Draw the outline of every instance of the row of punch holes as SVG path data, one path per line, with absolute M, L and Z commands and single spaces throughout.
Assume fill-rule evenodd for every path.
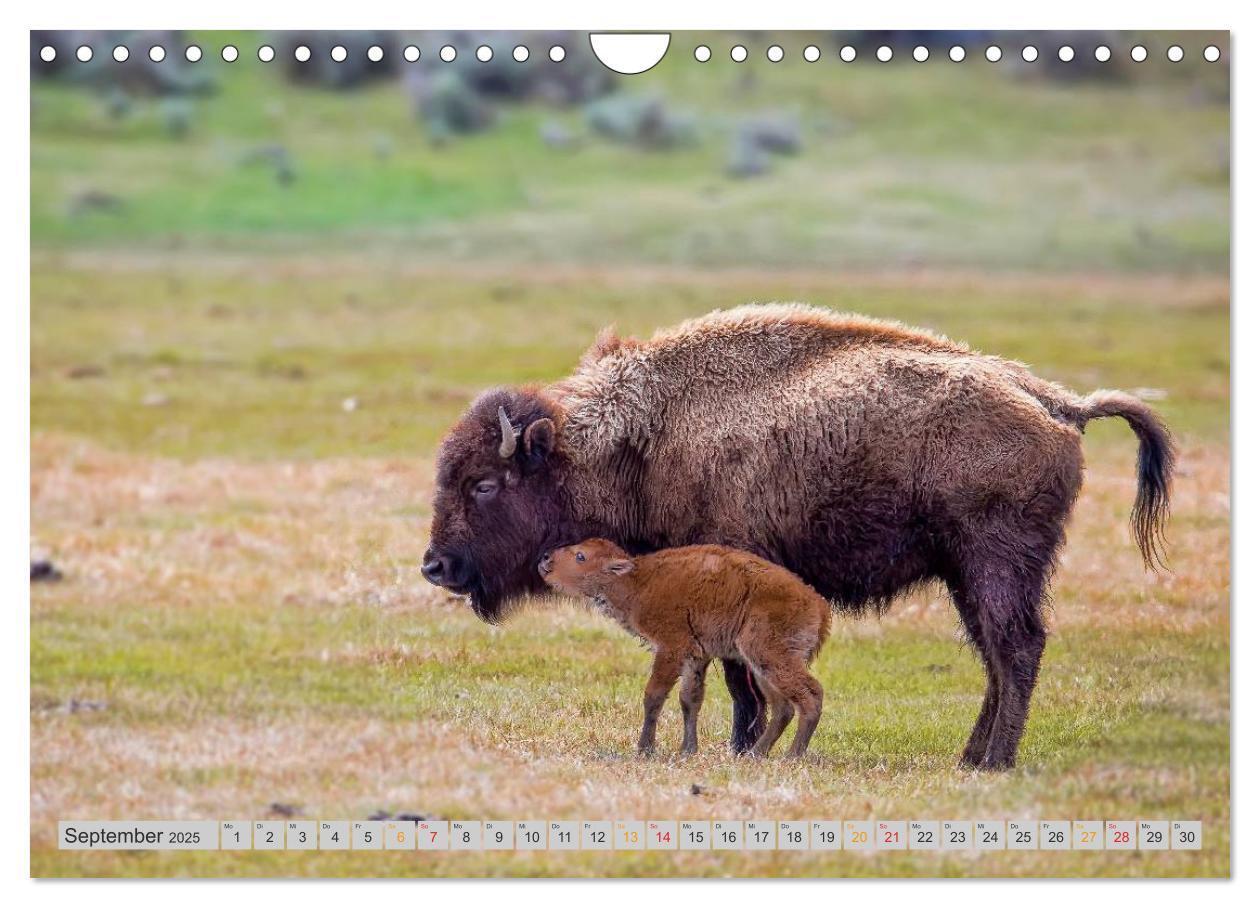
M 778 44 L 767 47 L 766 56 L 770 63 L 780 63 L 786 56 L 784 48 Z M 807 62 L 818 62 L 822 57 L 821 48 L 811 44 L 802 49 L 802 57 Z M 1137 44 L 1128 49 L 1130 58 L 1139 63 L 1148 59 L 1149 53 L 1145 45 Z M 736 44 L 729 51 L 732 62 L 741 63 L 748 59 L 749 51 L 745 46 Z M 1025 45 L 1020 51 L 1021 58 L 1030 64 L 1038 59 L 1041 53 L 1035 45 Z M 257 51 L 257 58 L 265 64 L 275 59 L 277 53 L 271 45 L 261 45 Z M 692 54 L 697 62 L 706 63 L 712 59 L 712 50 L 706 45 L 698 45 Z M 1071 45 L 1062 45 L 1056 50 L 1060 62 L 1068 63 L 1075 59 L 1076 51 Z M 220 56 L 226 62 L 236 62 L 240 55 L 236 46 L 230 44 L 221 47 Z M 1184 48 L 1174 44 L 1165 49 L 1169 62 L 1181 62 L 1185 56 Z M 1201 54 L 1207 62 L 1214 63 L 1221 59 L 1221 51 L 1216 45 L 1207 45 Z M 877 62 L 890 62 L 895 52 L 889 45 L 876 48 L 874 55 Z M 965 48 L 956 44 L 946 52 L 952 62 L 963 62 L 968 54 Z M 201 61 L 203 54 L 200 46 L 193 44 L 184 48 L 184 56 L 190 62 Z M 437 53 L 442 62 L 453 62 L 457 56 L 457 48 L 445 44 Z M 855 47 L 847 45 L 838 50 L 841 62 L 853 62 L 859 57 Z M 916 62 L 927 62 L 932 52 L 924 45 L 913 47 L 911 55 Z M 417 62 L 421 56 L 420 48 L 409 44 L 401 51 L 406 62 Z M 1004 53 L 1001 47 L 990 44 L 984 51 L 985 60 L 999 62 Z M 166 59 L 166 49 L 158 44 L 149 48 L 147 57 L 155 63 Z M 489 62 L 495 54 L 490 45 L 480 45 L 474 52 L 480 62 Z M 565 59 L 566 51 L 562 45 L 552 45 L 548 51 L 549 60 L 559 63 Z M 530 56 L 529 47 L 517 44 L 512 51 L 512 58 L 518 62 L 526 62 Z M 93 49 L 88 45 L 80 45 L 74 53 L 79 62 L 89 62 L 93 57 Z M 1109 62 L 1113 50 L 1105 45 L 1094 47 L 1094 58 L 1100 62 Z M 129 59 L 130 51 L 125 45 L 116 45 L 112 51 L 113 60 L 123 63 Z M 370 62 L 381 62 L 386 54 L 380 46 L 374 45 L 365 51 Z M 345 46 L 337 45 L 330 50 L 330 57 L 335 62 L 343 62 L 349 57 Z M 294 57 L 299 62 L 307 62 L 312 56 L 311 49 L 303 45 L 294 49 Z M 53 46 L 43 46 L 39 57 L 45 62 L 54 62 L 58 53 Z

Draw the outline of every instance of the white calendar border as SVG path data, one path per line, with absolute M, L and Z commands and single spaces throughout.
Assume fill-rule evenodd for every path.
M 29 97 L 25 29 L 32 27 L 300 27 L 461 28 L 494 27 L 643 29 L 766 27 L 789 28 L 1055 27 L 1060 28 L 1246 28 L 1231 63 L 1235 85 L 1231 128 L 1233 136 L 1234 250 L 1256 241 L 1260 203 L 1256 180 L 1241 160 L 1260 160 L 1257 65 L 1250 58 L 1260 44 L 1254 13 L 1229 0 L 1151 0 L 1114 9 L 1096 0 L 1059 0 L 1052 6 L 1012 5 L 994 0 L 956 0 L 946 5 L 917 0 L 871 6 L 782 1 L 757 5 L 730 0 L 680 4 L 673 0 L 639 0 L 619 10 L 571 0 L 534 0 L 529 4 L 484 0 L 471 10 L 467 4 L 431 5 L 421 10 L 379 0 L 357 0 L 350 14 L 335 5 L 313 6 L 288 0 L 266 6 L 230 0 L 175 9 L 154 0 L 114 0 L 109 4 L 62 0 L 55 9 L 10 5 L 6 11 L 6 79 L 1 83 L 8 123 L 24 123 L 3 146 L 4 174 L 15 183 L 4 228 L 7 271 L 16 284 L 14 320 L 5 327 L 14 355 L 1 357 L 6 393 L 0 396 L 0 423 L 19 438 L 0 450 L 7 489 L 17 491 L 29 478 Z M 25 609 L 19 632 L 6 635 L 12 683 L 0 686 L 18 745 L 0 753 L 7 815 L 23 819 L 0 825 L 0 850 L 10 862 L 6 878 L 30 881 L 29 588 L 21 572 L 29 545 L 29 498 L 16 493 L 17 504 L 0 515 L 9 568 L 4 574 Z M 1257 316 L 1236 305 L 1231 313 L 1231 369 L 1235 456 L 1260 449 L 1254 402 L 1260 399 L 1260 366 L 1235 354 L 1260 344 Z M 1115 898 L 1115 886 L 1107 882 L 1086 883 L 1066 891 L 1059 887 L 1025 886 L 1019 881 L 984 881 L 933 887 L 931 897 L 937 908 L 995 896 L 998 888 L 1017 887 L 1021 908 L 1061 908 L 1064 896 L 1077 901 L 1084 895 Z M 182 908 L 221 908 L 222 890 L 160 881 L 111 883 L 110 894 L 129 907 L 167 903 L 177 884 Z M 1260 482 L 1237 470 L 1232 477 L 1232 551 L 1254 551 L 1260 542 Z M 523 908 L 588 900 L 593 890 L 551 882 L 514 887 L 509 897 Z M 1256 787 L 1231 772 L 1231 843 L 1239 843 L 1237 816 L 1260 817 Z M 1233 559 L 1233 599 L 1253 600 L 1260 591 L 1260 568 L 1255 559 Z M 1231 609 L 1232 651 L 1249 652 L 1257 640 L 1254 614 Z M 1252 299 L 1260 266 L 1255 257 L 1235 256 L 1234 299 Z M 341 907 L 349 894 L 346 887 L 307 886 L 302 896 L 308 908 Z M 1239 748 L 1251 756 L 1259 752 L 1255 723 L 1245 724 L 1235 713 L 1230 762 L 1236 764 Z M 41 904 L 83 906 L 86 882 L 70 887 L 40 886 Z M 1141 896 L 1148 906 L 1185 905 L 1187 887 L 1148 885 Z M 642 893 L 627 887 L 604 887 L 598 893 L 603 908 L 641 907 Z M 503 883 L 427 883 L 467 899 L 471 885 L 488 898 L 504 899 Z M 724 907 L 765 902 L 766 887 L 727 887 L 722 895 Z M 275 898 L 277 890 L 272 882 L 243 882 L 233 886 L 231 897 Z M 652 898 L 694 899 L 695 888 L 682 881 L 654 887 Z M 1248 660 L 1230 659 L 1240 685 L 1255 691 L 1260 670 Z M 1212 888 L 1213 904 L 1241 903 L 1242 886 Z M 790 890 L 792 897 L 827 898 L 832 891 L 807 893 L 802 888 L 827 884 L 797 883 Z M 1237 865 L 1232 871 L 1255 882 L 1255 868 Z M 888 886 L 881 882 L 848 882 L 852 886 Z

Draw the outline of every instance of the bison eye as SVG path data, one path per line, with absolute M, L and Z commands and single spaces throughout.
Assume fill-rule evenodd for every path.
M 479 500 L 487 500 L 493 497 L 498 492 L 499 486 L 495 481 L 486 480 L 477 483 L 474 489 L 474 495 Z
M 583 563 L 587 560 L 583 552 L 577 552 L 575 556 L 575 560 L 579 563 Z

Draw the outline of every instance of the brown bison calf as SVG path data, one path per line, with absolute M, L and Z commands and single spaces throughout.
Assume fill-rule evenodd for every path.
M 681 674 L 680 702 L 684 720 L 683 755 L 697 751 L 697 719 L 703 700 L 706 669 L 713 659 L 739 659 L 750 669 L 770 704 L 771 718 L 751 751 L 765 757 L 798 711 L 798 727 L 787 756 L 797 759 L 804 754 L 821 716 L 823 689 L 807 668 L 829 633 L 831 616 L 828 603 L 791 572 L 750 554 L 712 544 L 667 549 L 635 559 L 606 539 L 590 539 L 555 551 L 540 561 L 539 572 L 548 586 L 569 594 L 590 597 L 598 607 L 628 630 L 646 640 L 654 650 L 654 662 L 644 696 L 644 721 L 638 747 L 645 756 L 654 751 L 657 720 L 663 703 Z

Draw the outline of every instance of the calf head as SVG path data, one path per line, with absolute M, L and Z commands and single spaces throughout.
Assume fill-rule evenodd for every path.
M 552 588 L 570 595 L 593 597 L 605 592 L 616 579 L 632 572 L 635 564 L 630 556 L 613 542 L 605 539 L 589 539 L 576 544 L 556 549 L 539 562 L 538 570 L 545 583 Z

